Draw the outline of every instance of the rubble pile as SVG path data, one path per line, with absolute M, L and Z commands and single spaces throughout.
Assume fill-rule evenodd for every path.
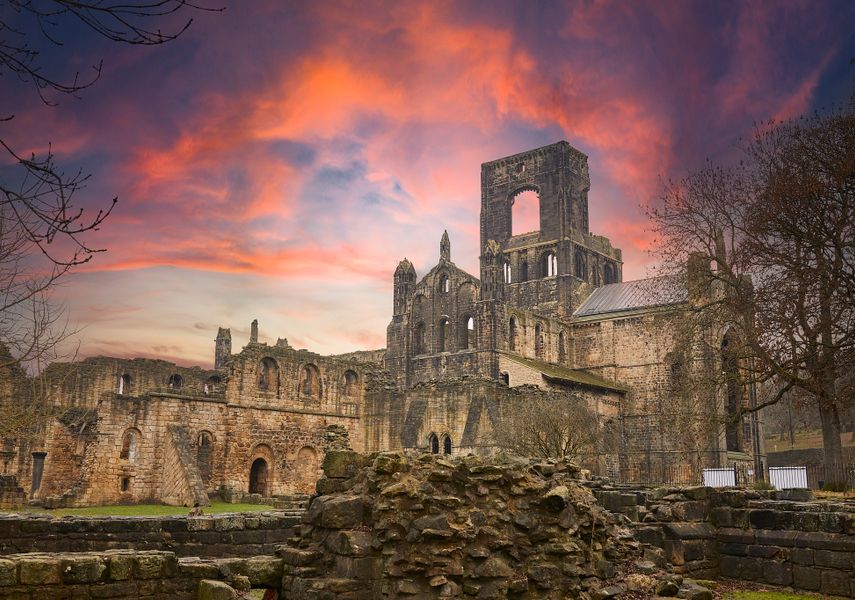
M 581 469 L 570 462 L 540 462 L 509 458 L 456 457 L 389 453 L 368 455 L 343 451 L 327 453 L 324 466 L 326 476 L 317 484 L 320 495 L 313 500 L 301 526 L 301 535 L 280 551 L 285 563 L 283 590 L 285 598 L 566 598 L 605 598 L 617 596 L 632 587 L 648 588 L 637 591 L 653 591 L 661 579 L 637 573 L 636 565 L 654 565 L 640 560 L 644 548 L 632 537 L 626 517 L 601 509 L 589 488 L 583 485 Z

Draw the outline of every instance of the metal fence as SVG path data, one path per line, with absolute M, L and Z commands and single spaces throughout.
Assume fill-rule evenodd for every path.
M 703 480 L 703 485 L 709 487 L 732 487 L 736 486 L 737 478 L 737 470 L 734 466 L 726 468 L 706 468 L 702 470 Z
M 807 467 L 769 467 L 768 471 L 769 475 L 769 483 L 776 489 L 780 490 L 798 488 L 808 488 Z

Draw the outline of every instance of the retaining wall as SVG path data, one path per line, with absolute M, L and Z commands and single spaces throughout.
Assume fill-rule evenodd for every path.
M 30 552 L 84 552 L 117 549 L 156 550 L 172 551 L 178 556 L 221 557 L 239 557 L 272 554 L 277 546 L 295 535 L 301 517 L 274 511 L 196 516 L 140 517 L 73 517 L 55 518 L 47 516 L 0 515 L 0 555 Z
M 596 490 L 597 497 L 609 510 L 622 513 L 633 519 L 636 536 L 642 541 L 662 548 L 677 572 L 704 577 L 718 576 L 791 587 L 830 595 L 855 597 L 855 503 L 812 501 L 809 490 L 765 491 L 701 488 L 674 488 L 657 490 Z

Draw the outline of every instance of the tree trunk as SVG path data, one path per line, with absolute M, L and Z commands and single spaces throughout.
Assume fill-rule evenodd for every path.
M 840 436 L 841 430 L 838 410 L 834 403 L 820 403 L 819 409 L 822 427 L 824 458 L 825 482 L 824 489 L 832 491 L 844 491 L 846 487 L 846 476 L 844 465 L 842 448 Z

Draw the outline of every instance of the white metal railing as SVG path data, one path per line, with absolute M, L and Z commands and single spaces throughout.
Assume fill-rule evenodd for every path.
M 736 471 L 735 467 L 729 467 L 725 468 L 705 468 L 702 470 L 703 478 L 703 485 L 707 487 L 732 487 L 736 486 Z
M 807 467 L 769 467 L 769 482 L 777 489 L 808 488 L 807 471 Z

